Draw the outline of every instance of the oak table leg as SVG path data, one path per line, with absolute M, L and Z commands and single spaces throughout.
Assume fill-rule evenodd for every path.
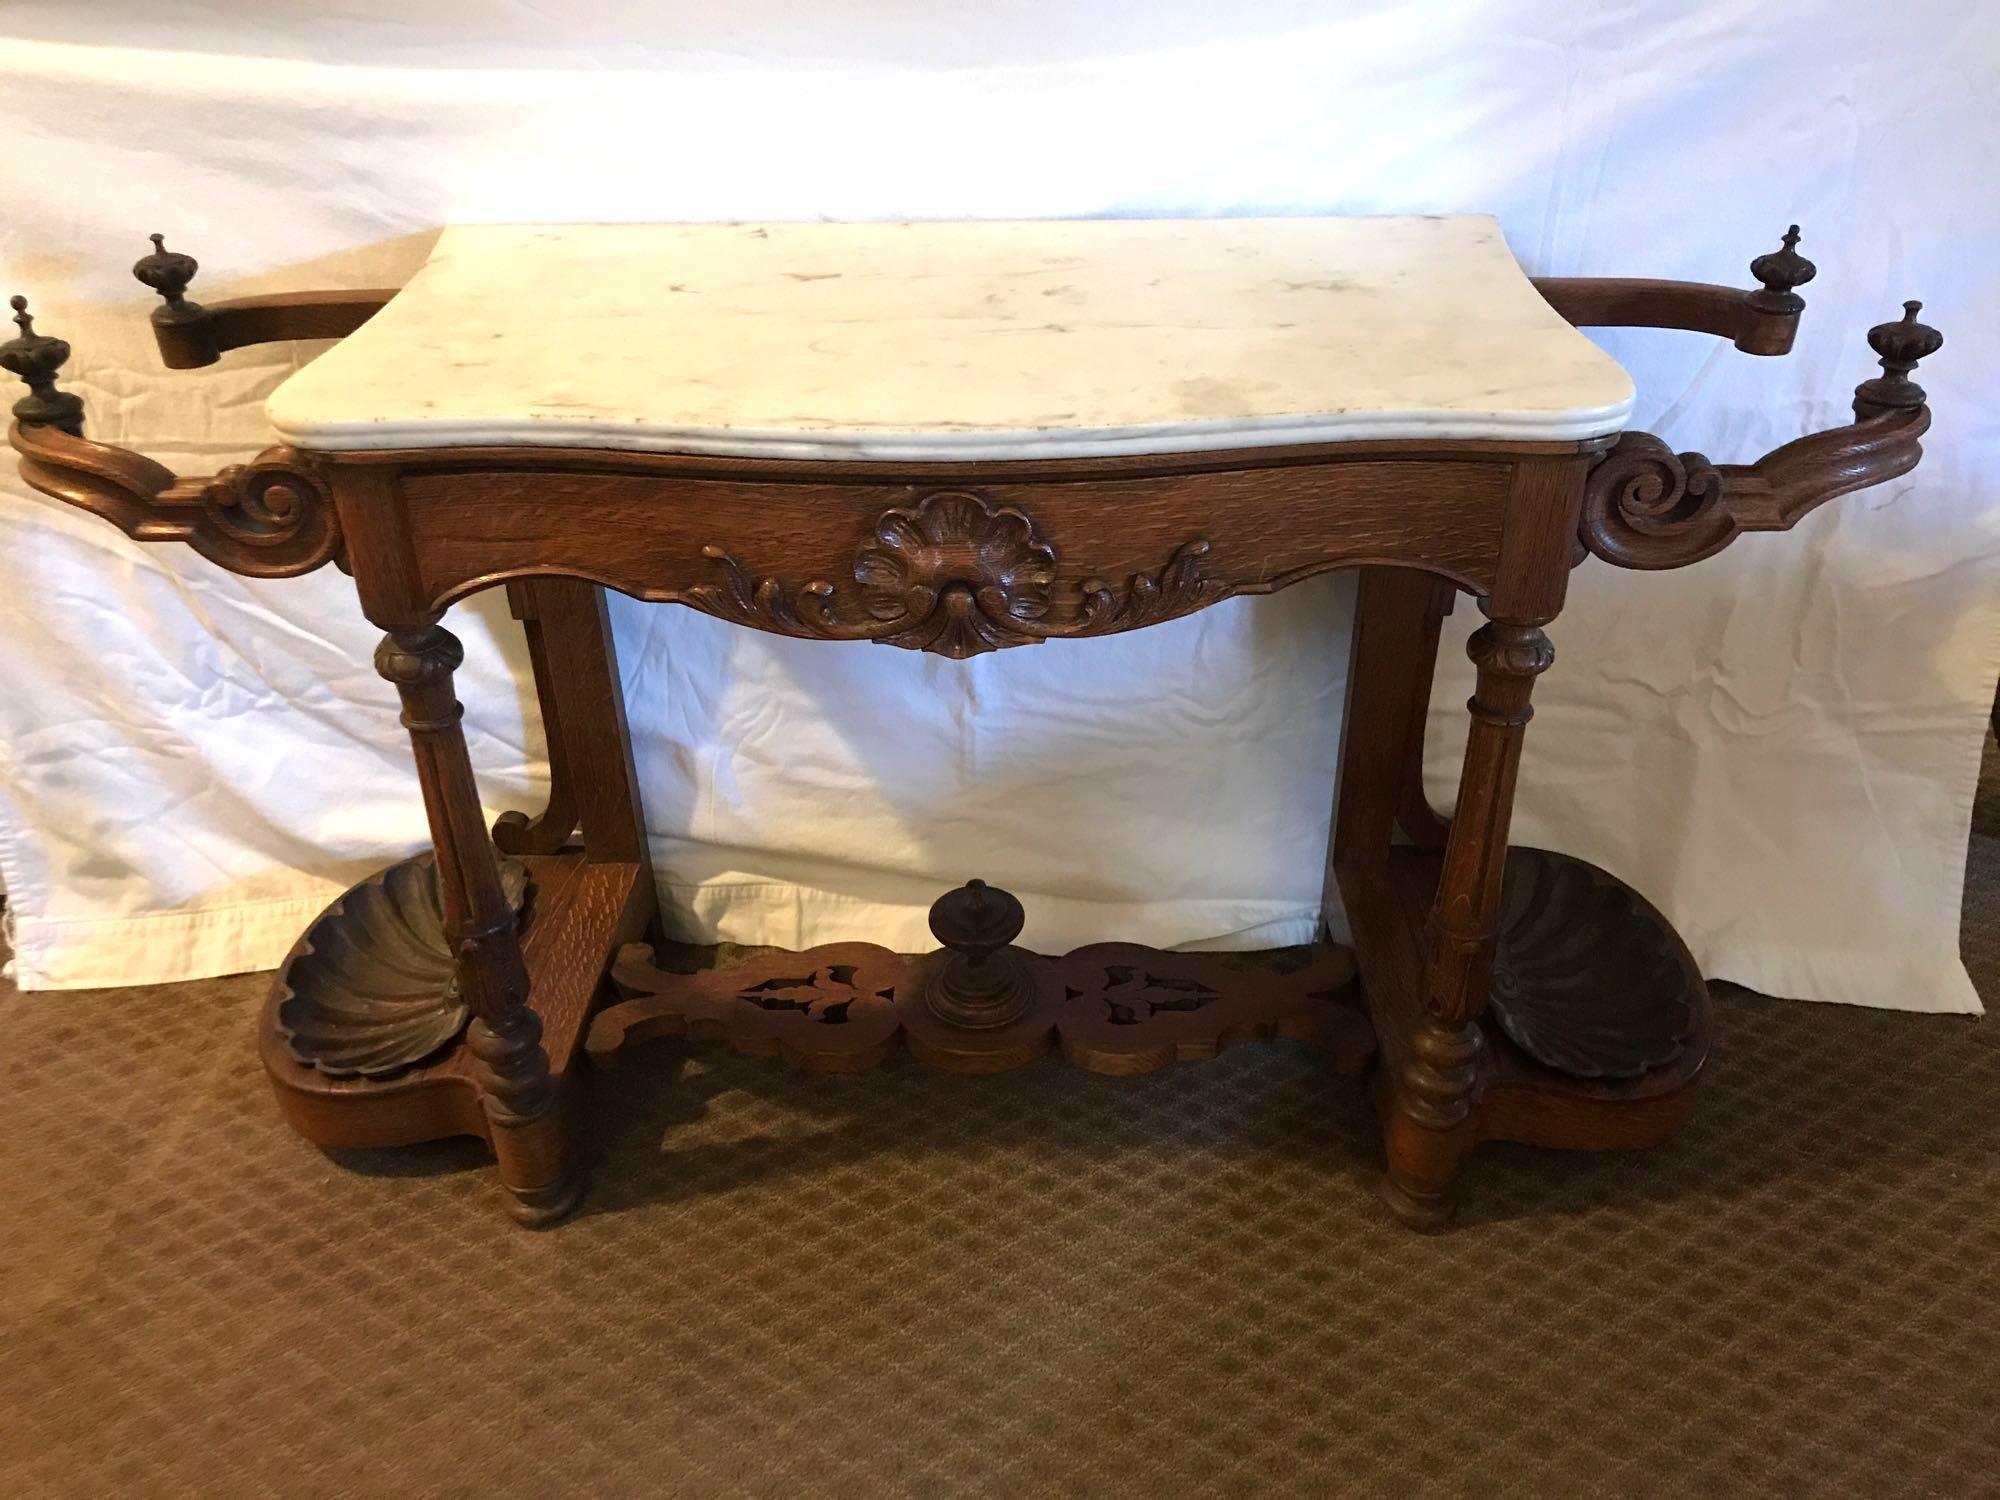
M 1379 885 L 1384 878 L 1407 781 L 1420 769 L 1424 712 L 1428 704 L 1437 640 L 1436 590 L 1450 586 L 1414 569 L 1372 566 L 1359 570 L 1350 653 L 1347 694 L 1322 914 L 1334 906 L 1342 870 Z
M 1453 1207 L 1450 1186 L 1474 1138 L 1471 1119 L 1483 1040 L 1477 1021 L 1486 1004 L 1516 778 L 1534 679 L 1553 662 L 1553 649 L 1538 624 L 1495 619 L 1475 631 L 1467 650 L 1478 671 L 1457 807 L 1447 835 L 1440 883 L 1428 926 L 1423 984 L 1425 1015 L 1410 1039 L 1410 1056 L 1396 1082 L 1384 1123 L 1388 1164 L 1381 1195 L 1400 1219 L 1414 1227 L 1434 1227 L 1449 1218 Z
M 553 854 L 563 848 L 576 830 L 578 819 L 572 766 L 563 736 L 563 696 L 550 663 L 538 581 L 525 579 L 508 581 L 506 591 L 512 616 L 522 625 L 543 724 L 551 778 L 545 810 L 533 817 L 517 810 L 503 813 L 492 828 L 494 842 L 505 854 Z
M 457 638 L 434 622 L 425 628 L 389 631 L 376 653 L 376 668 L 400 693 L 431 826 L 445 927 L 455 952 L 459 985 L 473 1012 L 465 1043 L 479 1065 L 478 1083 L 500 1177 L 513 1199 L 512 1212 L 524 1224 L 548 1223 L 570 1211 L 584 1184 L 571 1145 L 565 1090 L 554 1081 L 541 1041 L 542 1021 L 527 1005 L 528 982 L 513 911 L 504 896 L 496 854 L 487 833 L 461 727 L 462 709 L 453 692 L 452 675 L 464 658 Z
M 603 589 L 585 579 L 537 579 L 531 584 L 538 618 L 535 675 L 545 715 L 552 768 L 558 768 L 577 827 L 581 830 L 586 858 L 593 862 L 629 862 L 638 866 L 648 893 L 651 889 L 651 868 L 619 672 Z
M 1421 574 L 1429 595 L 1420 602 L 1413 653 L 1406 669 L 1410 675 L 1407 729 L 1402 740 L 1404 761 L 1395 817 L 1395 828 L 1414 845 L 1430 849 L 1443 849 L 1449 824 L 1429 803 L 1424 786 L 1425 729 L 1443 621 L 1453 606 L 1456 590 L 1449 580 Z

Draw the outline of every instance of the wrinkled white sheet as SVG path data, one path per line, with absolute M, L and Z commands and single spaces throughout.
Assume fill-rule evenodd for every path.
M 196 296 L 400 281 L 444 222 L 1493 210 L 1531 271 L 1745 280 L 1745 263 L 1796 218 L 1821 269 L 1795 355 L 1759 361 L 1695 334 L 1604 334 L 1642 391 L 1635 424 L 1732 461 L 1843 418 L 1871 325 L 1918 295 L 1949 342 L 1923 374 L 1938 420 L 1918 473 L 1670 576 L 1581 568 L 1531 730 L 1515 836 L 1593 858 L 1637 884 L 1676 921 L 1706 972 L 1781 994 L 1935 1011 L 1978 1008 L 1955 951 L 1960 882 L 1983 718 L 2000 670 L 2000 511 L 1980 470 L 2000 460 L 1992 99 L 2000 85 L 2000 23 L 1976 0 L 1580 7 L 1553 0 L 1404 4 L 990 3 L 502 6 L 354 0 L 331 13 L 205 3 L 33 4 L 1 11 L 0 291 L 30 292 L 46 329 L 70 338 L 94 433 L 201 472 L 262 446 L 261 396 L 310 349 L 245 351 L 204 372 L 162 372 L 127 267 L 155 228 L 205 262 Z M 1352 589 L 1331 577 L 1134 636 L 949 661 L 764 638 L 682 611 L 613 602 L 651 824 L 674 927 L 687 936 L 794 944 L 847 935 L 916 946 L 934 893 L 976 872 L 1022 895 L 1032 943 L 1264 944 L 1305 938 L 1319 888 Z M 425 838 L 414 774 L 344 577 L 252 583 L 29 495 L 0 465 L 0 861 L 25 988 L 171 979 L 269 965 L 343 884 Z M 545 766 L 518 634 L 495 595 L 457 609 L 472 746 L 491 808 L 532 804 Z M 1457 612 L 1432 715 L 1434 799 L 1449 801 L 1468 685 Z

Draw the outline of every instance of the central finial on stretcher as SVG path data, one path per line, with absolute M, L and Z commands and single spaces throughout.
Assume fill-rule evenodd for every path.
M 966 1029 L 992 1030 L 1019 1020 L 1033 1004 L 1038 986 L 1024 954 L 1011 945 L 1024 926 L 1024 911 L 1019 901 L 1006 891 L 975 879 L 939 898 L 930 909 L 929 926 L 946 951 L 932 956 L 924 987 L 926 1004 L 933 1014 L 952 1025 Z

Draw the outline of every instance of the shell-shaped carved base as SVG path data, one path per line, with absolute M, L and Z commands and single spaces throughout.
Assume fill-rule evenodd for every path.
M 1518 848 L 1509 852 L 1490 1000 L 1492 1012 L 1506 1035 L 1534 1060 L 1572 1076 L 1589 1079 L 1632 1079 L 1681 1056 L 1696 1030 L 1703 979 L 1683 944 L 1662 916 L 1621 881 L 1585 861 L 1542 850 Z
M 293 1058 L 332 1077 L 383 1078 L 427 1060 L 455 1040 L 466 1027 L 470 1010 L 458 991 L 451 946 L 445 932 L 434 858 L 425 853 L 386 868 L 349 890 L 312 925 L 277 976 L 276 1028 Z M 511 907 L 518 912 L 525 901 L 529 879 L 520 861 L 502 860 L 502 886 Z

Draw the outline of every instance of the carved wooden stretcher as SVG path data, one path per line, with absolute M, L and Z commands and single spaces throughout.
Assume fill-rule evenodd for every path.
M 269 449 L 249 463 L 196 479 L 83 435 L 83 403 L 54 384 L 69 347 L 35 331 L 20 297 L 0 362 L 28 383 L 10 435 L 28 483 L 145 541 L 182 541 L 221 567 L 256 577 L 295 576 L 334 561 L 353 576 L 364 612 L 387 632 L 375 660 L 400 695 L 430 818 L 435 851 L 364 881 L 314 922 L 279 972 L 260 1027 L 261 1055 L 287 1119 L 322 1145 L 389 1145 L 466 1132 L 489 1140 L 517 1219 L 543 1225 L 569 1212 L 584 1188 L 574 1108 L 583 1060 L 656 1035 L 710 1039 L 825 1073 L 866 1069 L 899 1050 L 964 1073 L 1010 1068 L 1054 1050 L 1098 1072 L 1137 1073 L 1274 1034 L 1319 1041 L 1337 1067 L 1372 1070 L 1387 1154 L 1382 1196 L 1406 1224 L 1442 1223 L 1465 1152 L 1487 1138 L 1575 1148 L 1656 1143 L 1687 1116 L 1708 1047 L 1706 990 L 1689 954 L 1660 914 L 1609 874 L 1563 855 L 1507 847 L 1509 812 L 1532 684 L 1554 659 L 1548 636 L 1572 567 L 1592 556 L 1629 569 L 1675 568 L 1708 557 L 1746 531 L 1786 529 L 1819 503 L 1911 470 L 1930 415 L 1910 371 L 1942 343 L 1913 304 L 1868 335 L 1884 373 L 1858 386 L 1852 424 L 1803 437 L 1748 465 L 1717 465 L 1636 431 L 1563 440 L 1403 437 L 1015 458 L 757 456 L 512 443 Z M 978 881 L 942 897 L 931 914 L 941 950 L 919 958 L 848 943 L 683 974 L 660 967 L 645 942 L 657 913 L 602 586 L 807 640 L 876 641 L 956 658 L 1039 641 L 1129 630 L 1350 565 L 1362 575 L 1326 890 L 1345 901 L 1355 949 L 1324 942 L 1280 965 L 1106 943 L 1049 959 L 1019 949 L 1020 904 Z M 503 582 L 527 636 L 552 762 L 548 806 L 484 828 L 451 680 L 461 651 L 439 619 L 456 599 Z M 1752 266 L 1756 289 L 1637 279 L 1540 279 L 1534 288 L 1568 324 L 1702 330 L 1762 356 L 1788 352 L 1813 272 L 1793 232 Z M 134 273 L 164 298 L 152 321 L 167 365 L 198 367 L 244 344 L 349 335 L 388 305 L 396 292 L 305 292 L 197 305 L 185 295 L 197 266 L 157 238 Z M 1448 819 L 1427 805 L 1421 785 L 1423 723 L 1443 616 L 1462 591 L 1489 617 L 1469 642 L 1478 677 L 1457 804 Z

